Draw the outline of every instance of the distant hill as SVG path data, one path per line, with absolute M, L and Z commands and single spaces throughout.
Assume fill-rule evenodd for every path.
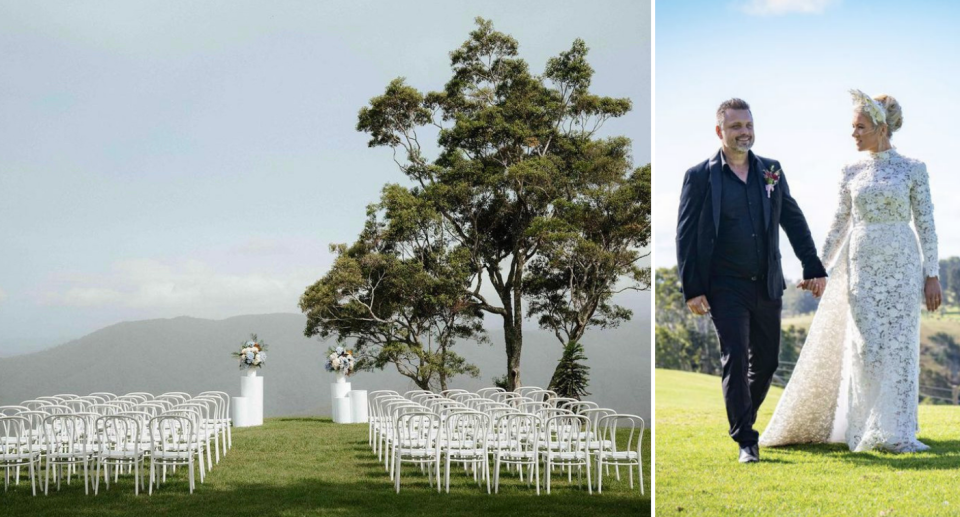
M 330 415 L 330 384 L 336 378 L 323 370 L 323 357 L 330 344 L 302 336 L 306 318 L 300 314 L 244 315 L 217 321 L 187 317 L 126 322 L 106 327 L 74 341 L 36 353 L 0 359 L 0 405 L 12 404 L 38 396 L 60 393 L 85 394 L 96 391 L 123 393 L 134 391 L 161 392 L 220 390 L 239 396 L 239 375 L 236 360 L 229 355 L 254 331 L 269 344 L 268 365 L 260 372 L 265 378 L 265 416 Z M 620 329 L 588 332 L 584 342 L 591 372 L 590 401 L 650 418 L 651 379 L 649 310 L 644 310 Z M 521 378 L 525 384 L 546 386 L 562 350 L 555 337 L 528 324 L 524 339 Z M 474 390 L 492 384 L 491 379 L 505 371 L 502 331 L 490 331 L 492 345 L 458 344 L 458 351 L 482 370 L 480 379 L 458 378 L 450 386 Z M 415 389 L 413 383 L 389 368 L 381 372 L 362 372 L 350 377 L 354 389 Z

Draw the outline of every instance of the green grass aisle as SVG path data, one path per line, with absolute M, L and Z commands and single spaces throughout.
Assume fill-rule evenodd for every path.
M 800 516 L 823 515 L 874 516 L 960 516 L 960 409 L 946 406 L 921 406 L 919 416 L 921 429 L 920 440 L 932 447 L 929 452 L 901 455 L 877 452 L 852 454 L 844 444 L 798 446 L 772 449 L 761 447 L 761 464 L 742 465 L 737 462 L 737 446 L 728 438 L 719 377 L 665 370 L 656 370 L 657 463 L 656 468 L 657 516 L 716 515 L 755 515 Z M 773 388 L 758 417 L 758 429 L 763 431 L 783 390 Z
M 586 488 L 579 490 L 575 481 L 567 484 L 566 475 L 554 475 L 551 495 L 537 496 L 533 488 L 519 482 L 512 472 L 502 471 L 500 493 L 488 495 L 460 470 L 451 474 L 451 494 L 437 494 L 416 466 L 404 467 L 399 496 L 385 471 L 367 445 L 367 425 L 335 425 L 328 419 L 296 418 L 269 418 L 262 427 L 235 429 L 233 448 L 207 476 L 206 481 L 190 496 L 184 468 L 152 495 L 134 496 L 132 477 L 125 476 L 107 492 L 102 482 L 99 496 L 85 496 L 81 477 L 57 493 L 52 485 L 49 496 L 32 497 L 26 477 L 4 494 L 0 489 L 0 516 L 53 515 L 92 516 L 128 515 L 215 516 L 288 516 L 313 515 L 362 516 L 387 515 L 393 516 L 520 515 L 525 517 L 569 515 L 573 516 L 608 515 L 650 515 L 649 475 L 645 476 L 647 496 L 641 497 L 637 485 L 630 491 L 625 474 L 619 483 L 614 477 L 604 477 L 604 494 L 588 496 Z M 649 442 L 644 443 L 644 458 L 649 460 Z

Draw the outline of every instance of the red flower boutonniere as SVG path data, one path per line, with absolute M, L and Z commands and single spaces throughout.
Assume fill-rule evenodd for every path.
M 763 177 L 764 177 L 765 187 L 767 194 L 768 198 L 770 198 L 771 194 L 778 183 L 780 179 L 781 173 L 782 171 L 778 169 L 775 169 L 775 165 L 771 164 L 769 170 L 764 170 Z

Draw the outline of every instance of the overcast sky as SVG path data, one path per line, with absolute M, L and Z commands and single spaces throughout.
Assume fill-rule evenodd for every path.
M 582 2 L 535 1 L 341 2 L 186 2 L 166 1 L 28 2 L 0 0 L 0 242 L 5 252 L 0 271 L 0 347 L 39 347 L 58 343 L 120 321 L 185 315 L 210 318 L 265 312 L 296 312 L 299 294 L 326 271 L 332 261 L 327 244 L 352 241 L 363 225 L 365 205 L 376 200 L 384 183 L 403 181 L 386 149 L 367 149 L 367 137 L 355 130 L 357 111 L 398 75 L 422 91 L 439 90 L 450 76 L 448 53 L 465 41 L 477 15 L 493 20 L 496 29 L 514 36 L 533 71 L 540 73 L 547 59 L 567 49 L 578 36 L 590 46 L 594 93 L 633 99 L 634 112 L 604 126 L 604 134 L 631 137 L 636 165 L 650 162 L 650 7 L 646 1 L 604 1 L 584 10 Z
M 957 2 L 865 0 L 755 0 L 724 2 L 702 1 L 658 2 L 656 16 L 656 87 L 655 260 L 658 267 L 675 265 L 676 218 L 683 175 L 687 169 L 713 155 L 720 147 L 714 131 L 716 106 L 729 97 L 741 97 L 750 103 L 755 121 L 757 154 L 780 159 L 792 192 L 806 216 L 817 245 L 821 246 L 835 212 L 841 164 L 859 158 L 851 134 L 852 103 L 847 91 L 853 87 L 874 95 L 886 93 L 896 97 L 903 108 L 904 125 L 892 140 L 900 153 L 926 162 L 930 176 L 941 258 L 960 255 L 960 231 L 953 223 L 960 218 L 960 176 L 956 175 L 954 126 L 960 118 L 960 31 L 960 6 Z M 799 278 L 802 268 L 783 238 L 784 267 L 787 278 Z

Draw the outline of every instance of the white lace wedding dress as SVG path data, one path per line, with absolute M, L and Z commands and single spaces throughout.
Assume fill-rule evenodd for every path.
M 875 154 L 843 168 L 839 207 L 821 254 L 831 276 L 791 378 L 771 420 L 760 439 L 760 446 L 774 446 L 802 443 L 846 442 L 852 451 L 880 449 L 906 453 L 928 449 L 916 439 L 919 371 L 920 312 L 925 277 L 938 276 L 937 238 L 925 164 L 891 150 Z M 909 224 L 912 215 L 921 246 Z

